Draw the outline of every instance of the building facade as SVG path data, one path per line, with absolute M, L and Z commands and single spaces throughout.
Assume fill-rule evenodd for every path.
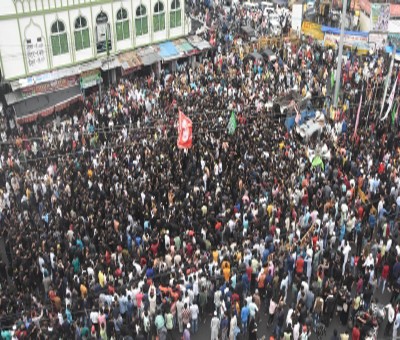
M 0 13 L 0 30 L 4 33 L 0 34 L 0 64 L 3 81 L 13 81 L 56 70 L 69 67 L 119 54 L 140 47 L 178 38 L 187 35 L 190 30 L 190 24 L 185 15 L 184 0 L 26 0 L 1 0 Z

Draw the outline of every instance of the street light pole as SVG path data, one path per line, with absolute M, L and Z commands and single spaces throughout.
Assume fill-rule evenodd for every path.
M 344 0 L 342 8 L 341 25 L 340 39 L 338 57 L 338 61 L 336 75 L 335 83 L 334 100 L 334 108 L 337 108 L 339 91 L 340 86 L 341 82 L 341 70 L 342 66 L 343 50 L 344 37 L 345 23 L 347 7 L 347 1 L 349 0 Z

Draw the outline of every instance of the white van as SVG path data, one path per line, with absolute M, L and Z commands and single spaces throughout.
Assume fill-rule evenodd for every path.
M 281 25 L 280 25 L 278 21 L 273 20 L 271 21 L 270 22 L 271 34 L 275 36 L 277 36 L 281 35 L 282 31 Z
M 274 6 L 275 7 L 273 3 L 265 1 L 261 1 L 263 2 L 260 2 L 260 6 L 263 12 L 266 8 L 271 8 L 269 9 L 274 10 Z
M 258 10 L 259 7 L 257 3 L 247 2 L 246 1 L 243 5 L 243 9 L 244 7 L 245 9 L 253 12 L 254 11 Z

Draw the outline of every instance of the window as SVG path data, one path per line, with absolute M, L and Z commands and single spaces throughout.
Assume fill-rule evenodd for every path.
M 180 27 L 181 25 L 181 10 L 180 1 L 178 0 L 173 0 L 171 5 L 170 18 L 170 28 Z
M 59 20 L 57 20 L 51 27 L 51 43 L 53 55 L 56 56 L 68 53 L 69 52 L 68 45 L 68 41 L 67 34 L 65 29 L 65 25 Z
M 107 14 L 101 11 L 97 16 L 96 19 L 96 36 L 97 52 L 100 53 L 105 52 L 109 53 L 110 50 L 112 50 L 110 26 L 108 22 L 108 18 Z
M 75 41 L 75 47 L 76 51 L 82 50 L 90 47 L 89 28 L 88 30 L 87 20 L 83 17 L 81 16 L 76 19 L 75 24 L 75 29 L 74 33 Z
M 148 22 L 147 13 L 146 9 L 144 5 L 140 5 L 138 8 L 137 6 L 135 23 L 136 33 L 137 36 L 143 35 L 148 33 Z
M 126 40 L 124 39 L 129 39 L 130 35 L 129 28 L 129 23 L 127 11 L 125 9 L 121 8 L 117 13 L 116 31 L 117 41 Z
M 160 1 L 158 1 L 154 7 L 153 24 L 153 31 L 155 32 L 163 30 L 165 30 L 165 15 L 164 6 L 162 2 Z

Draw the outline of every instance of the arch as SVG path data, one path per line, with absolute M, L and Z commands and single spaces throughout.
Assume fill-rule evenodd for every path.
M 181 25 L 181 14 L 182 16 L 181 5 L 180 0 L 173 0 L 171 4 L 170 15 L 170 28 L 174 28 L 182 26 Z
M 153 20 L 153 31 L 156 32 L 160 31 L 165 30 L 165 10 L 163 2 L 159 1 L 154 5 Z
M 77 51 L 82 50 L 88 48 L 90 48 L 90 41 L 89 30 L 88 26 L 87 19 L 81 15 L 77 17 L 74 23 L 74 30 L 75 50 Z
M 128 13 L 126 9 L 121 7 L 117 12 L 116 19 L 116 33 L 117 41 L 125 40 L 130 38 L 130 33 L 129 22 Z
M 69 51 L 67 34 L 65 25 L 61 20 L 57 19 L 51 26 L 51 43 L 53 56 L 56 56 L 68 53 Z
M 103 52 L 110 51 L 112 48 L 112 43 L 110 26 L 108 18 L 108 16 L 104 11 L 100 11 L 100 12 L 96 17 L 96 41 L 97 53 L 101 53 Z
M 137 36 L 148 34 L 148 18 L 147 11 L 146 7 L 142 4 L 136 8 L 135 27 Z
M 24 34 L 25 43 L 26 61 L 28 66 L 29 72 L 33 72 L 41 70 L 47 67 L 47 54 L 45 46 L 46 45 L 45 38 L 42 33 L 42 28 L 31 19 L 29 24 L 25 27 Z

